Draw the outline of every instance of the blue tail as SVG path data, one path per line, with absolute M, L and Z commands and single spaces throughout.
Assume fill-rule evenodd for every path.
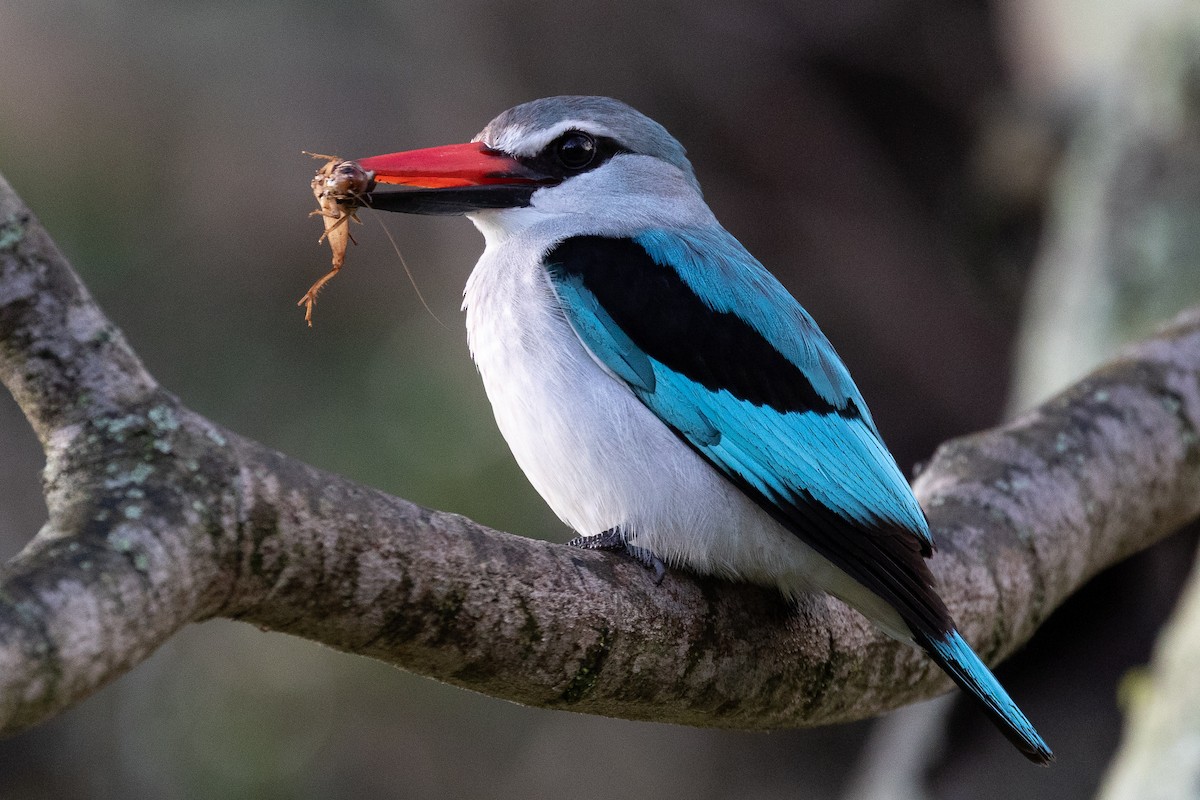
M 960 687 L 978 700 L 1001 731 L 1026 757 L 1038 764 L 1047 765 L 1054 760 L 1053 754 L 1029 721 L 1008 695 L 1001 685 L 955 629 L 935 637 L 924 634 L 915 634 L 916 641 Z

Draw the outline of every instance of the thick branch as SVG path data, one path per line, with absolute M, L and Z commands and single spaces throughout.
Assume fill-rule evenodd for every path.
M 221 615 L 296 634 L 485 693 L 523 703 L 631 718 L 739 728 L 812 725 L 862 717 L 941 692 L 949 684 L 919 653 L 879 636 L 862 618 L 825 597 L 809 597 L 794 610 L 768 591 L 675 572 L 656 588 L 642 569 L 623 560 L 492 531 L 456 515 L 425 509 L 307 466 L 206 422 L 154 385 L 126 344 L 93 304 L 19 199 L 0 182 L 0 376 L 24 408 L 46 446 L 49 524 L 3 571 L 0 587 L 0 727 L 14 732 L 65 707 L 132 666 L 187 622 Z M 1097 571 L 1168 534 L 1200 513 L 1200 314 L 1192 314 L 1059 397 L 1005 427 L 944 445 L 916 485 L 942 548 L 931 565 L 965 634 L 993 662 L 1023 643 L 1053 608 Z

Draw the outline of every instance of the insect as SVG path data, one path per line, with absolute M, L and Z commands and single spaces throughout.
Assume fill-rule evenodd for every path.
M 318 242 L 327 241 L 332 251 L 331 269 L 311 286 L 296 305 L 305 307 L 305 321 L 311 328 L 313 310 L 318 294 L 341 270 L 349 244 L 357 243 L 350 231 L 350 221 L 362 224 L 357 215 L 357 209 L 366 204 L 364 197 L 374 186 L 374 173 L 363 169 L 357 162 L 344 160 L 337 156 L 304 152 L 316 159 L 324 159 L 327 163 L 316 171 L 311 186 L 319 207 L 309 216 L 321 216 L 325 228 Z

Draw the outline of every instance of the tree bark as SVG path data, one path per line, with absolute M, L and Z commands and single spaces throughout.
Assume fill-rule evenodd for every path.
M 496 532 L 454 514 L 426 509 L 295 461 L 200 417 L 155 383 L 114 325 L 105 318 L 30 212 L 0 178 L 0 378 L 17 400 L 45 448 L 48 523 L 0 573 L 0 731 L 15 732 L 58 712 L 129 669 L 187 623 L 222 615 L 304 637 L 487 694 L 528 704 L 629 718 L 744 729 L 815 725 L 866 717 L 947 690 L 950 682 L 919 652 L 885 638 L 854 612 L 824 596 L 809 596 L 793 608 L 769 591 L 675 571 L 657 588 L 642 567 L 622 559 Z M 940 545 L 931 565 L 964 636 L 993 664 L 1020 646 L 1055 607 L 1092 575 L 1200 516 L 1200 312 L 1191 312 L 1057 397 L 1005 426 L 943 445 L 914 485 Z

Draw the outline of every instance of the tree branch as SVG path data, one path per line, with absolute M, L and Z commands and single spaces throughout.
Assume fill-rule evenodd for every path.
M 54 714 L 125 672 L 185 624 L 220 615 L 295 634 L 491 695 L 529 704 L 630 718 L 748 729 L 820 724 L 864 717 L 946 690 L 950 682 L 918 652 L 888 640 L 835 600 L 813 595 L 792 609 L 770 591 L 672 572 L 660 588 L 628 561 L 495 532 L 454 514 L 429 510 L 297 462 L 206 421 L 157 385 L 11 189 L 0 179 L 0 378 L 17 399 L 45 447 L 48 523 L 0 575 L 0 730 L 14 732 Z M 944 444 L 915 485 L 941 548 L 931 565 L 965 636 L 993 663 L 1023 643 L 1061 601 L 1098 571 L 1159 539 L 1200 514 L 1200 313 L 1191 313 L 1058 397 L 1004 427 Z

